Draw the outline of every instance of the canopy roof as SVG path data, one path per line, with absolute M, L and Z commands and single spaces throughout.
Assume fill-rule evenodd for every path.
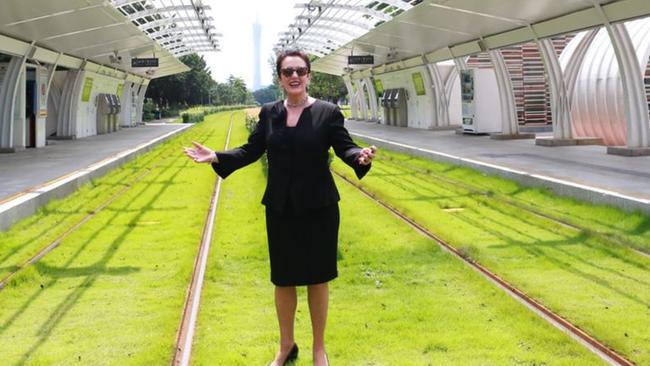
M 72 68 L 78 68 L 85 64 L 96 64 L 93 69 L 113 69 L 150 79 L 187 71 L 187 67 L 175 57 L 186 52 L 207 50 L 203 43 L 190 42 L 182 48 L 167 42 L 160 44 L 155 40 L 156 36 L 134 24 L 157 21 L 166 23 L 157 27 L 151 26 L 147 29 L 163 30 L 177 27 L 185 29 L 199 17 L 205 16 L 204 9 L 198 10 L 192 15 L 187 8 L 183 8 L 183 16 L 171 14 L 170 8 L 161 12 L 155 11 L 153 2 L 149 0 L 135 1 L 111 0 L 115 4 L 102 0 L 76 0 L 54 1 L 30 0 L 3 0 L 0 16 L 0 51 L 20 56 L 26 55 L 30 58 L 42 62 L 53 63 Z M 130 58 L 154 57 L 159 58 L 159 68 L 131 68 Z M 126 6 L 139 6 L 150 15 L 140 13 L 131 17 L 124 15 Z M 190 33 L 192 40 L 199 39 L 198 31 Z M 211 43 L 213 51 L 217 49 L 216 44 Z M 168 18 L 179 20 L 176 24 Z M 196 10 L 200 5 L 192 5 Z M 184 22 L 179 19 L 192 19 Z
M 313 1 L 308 6 L 315 9 L 309 14 L 321 14 L 321 19 L 317 16 L 311 16 L 308 26 L 296 31 L 297 25 L 291 25 L 288 32 L 282 35 L 277 48 L 298 47 L 320 57 L 313 65 L 314 70 L 339 75 L 356 70 L 361 70 L 401 61 L 410 60 L 421 64 L 423 54 L 428 62 L 435 62 L 477 53 L 487 49 L 493 49 L 601 25 L 606 21 L 615 22 L 650 15 L 650 0 L 456 0 L 388 1 L 331 0 L 326 3 Z M 334 13 L 334 9 L 343 6 L 373 9 L 383 6 L 382 12 L 392 16 L 390 20 L 375 22 L 379 17 L 364 17 L 369 27 L 364 30 L 352 23 L 360 20 L 347 13 Z M 374 55 L 375 65 L 355 66 L 353 70 L 347 63 L 348 55 Z M 401 2 L 409 8 L 402 12 L 394 13 L 386 12 Z M 338 37 L 338 43 L 331 42 L 330 35 Z M 299 15 L 295 24 L 301 22 Z

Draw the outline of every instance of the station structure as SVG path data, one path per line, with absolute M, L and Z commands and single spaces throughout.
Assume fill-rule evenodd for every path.
M 210 7 L 197 0 L 74 0 L 64 1 L 8 0 L 2 2 L 0 14 L 0 152 L 14 152 L 28 148 L 44 147 L 50 139 L 74 139 L 112 132 L 122 127 L 134 126 L 142 122 L 142 107 L 149 82 L 153 79 L 189 70 L 178 57 L 195 52 L 218 51 L 220 34 L 216 33 L 212 18 L 208 14 Z
M 313 70 L 343 76 L 350 100 L 352 119 L 420 129 L 458 129 L 465 133 L 491 133 L 494 139 L 531 138 L 522 127 L 549 123 L 553 135 L 536 139 L 536 145 L 551 146 L 602 144 L 607 145 L 607 153 L 628 156 L 650 155 L 650 124 L 648 106 L 650 39 L 650 3 L 646 0 L 409 0 L 358 1 L 354 0 L 315 1 L 297 5 L 301 10 L 287 31 L 281 33 L 275 49 L 299 48 L 319 58 L 313 64 Z

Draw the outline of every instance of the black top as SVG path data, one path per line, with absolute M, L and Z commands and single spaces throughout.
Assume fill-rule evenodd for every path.
M 218 162 L 212 165 L 216 173 L 223 178 L 240 168 L 252 163 L 261 157 L 266 150 L 268 158 L 268 180 L 262 203 L 275 211 L 284 212 L 288 203 L 294 212 L 303 212 L 310 209 L 323 207 L 337 202 L 341 199 L 328 166 L 328 149 L 333 146 L 336 155 L 355 170 L 356 175 L 360 179 L 369 171 L 370 165 L 362 166 L 356 160 L 361 150 L 352 140 L 344 126 L 344 118 L 338 106 L 317 99 L 313 104 L 304 109 L 295 127 L 286 127 L 287 112 L 282 101 L 267 103 L 261 109 L 258 122 L 247 143 L 234 149 L 217 153 Z

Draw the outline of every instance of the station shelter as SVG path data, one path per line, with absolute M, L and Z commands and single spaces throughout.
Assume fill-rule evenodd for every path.
M 215 32 L 208 6 L 197 0 L 77 0 L 55 1 L 27 0 L 7 0 L 2 2 L 0 14 L 0 152 L 13 152 L 28 148 L 39 148 L 56 139 L 75 139 L 114 131 L 141 123 L 145 93 L 151 80 L 189 70 L 178 58 L 193 52 L 219 51 L 218 39 L 221 35 Z
M 552 131 L 552 138 L 537 138 L 536 144 L 544 146 L 606 144 L 608 153 L 629 156 L 650 155 L 650 121 L 649 117 L 650 73 L 650 3 L 646 0 L 601 0 L 579 1 L 551 0 L 402 0 L 360 1 L 312 1 L 297 5 L 301 12 L 286 31 L 280 34 L 276 49 L 300 48 L 317 57 L 312 70 L 343 76 L 350 100 L 352 119 L 377 122 L 389 125 L 425 129 L 456 129 L 464 133 L 486 133 L 497 139 L 527 138 L 535 136 L 523 133 L 524 129 L 546 127 Z

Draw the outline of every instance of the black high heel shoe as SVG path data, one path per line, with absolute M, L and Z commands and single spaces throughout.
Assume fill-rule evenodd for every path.
M 284 366 L 291 362 L 296 360 L 297 359 L 299 350 L 297 345 L 295 342 L 294 344 L 287 356 L 282 364 Z

